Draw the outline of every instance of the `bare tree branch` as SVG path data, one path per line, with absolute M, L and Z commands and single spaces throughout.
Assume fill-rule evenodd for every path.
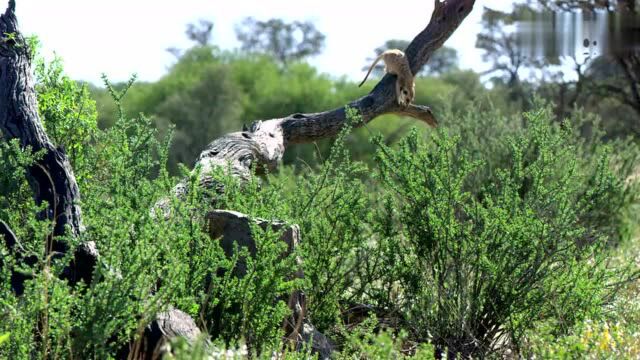
M 399 115 L 412 117 L 423 121 L 435 128 L 438 124 L 437 120 L 434 116 L 432 110 L 428 106 L 411 104 L 407 107 L 394 112 Z

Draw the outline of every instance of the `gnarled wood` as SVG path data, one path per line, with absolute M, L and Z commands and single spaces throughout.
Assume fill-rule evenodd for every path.
M 79 205 L 80 193 L 69 161 L 63 150 L 55 147 L 46 134 L 39 118 L 33 80 L 31 72 L 29 48 L 19 31 L 15 11 L 15 1 L 11 0 L 5 13 L 0 16 L 0 134 L 6 140 L 18 139 L 22 148 L 30 148 L 35 152 L 42 151 L 44 154 L 27 172 L 29 182 L 34 192 L 34 198 L 38 204 L 46 201 L 49 205 L 48 210 L 40 216 L 53 220 L 54 228 L 47 245 L 49 252 L 63 254 L 69 250 L 67 242 L 56 240 L 58 236 L 63 235 L 68 226 L 74 236 L 80 234 L 83 230 L 81 209 Z M 92 244 L 85 244 L 75 251 L 76 260 L 71 268 L 67 269 L 65 276 L 73 281 L 80 278 L 89 279 L 96 262 L 97 252 Z M 78 264 L 88 267 L 81 269 Z

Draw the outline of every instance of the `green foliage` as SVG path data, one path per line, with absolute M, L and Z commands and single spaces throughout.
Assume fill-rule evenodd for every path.
M 74 81 L 64 74 L 61 58 L 56 58 L 48 64 L 43 59 L 36 56 L 35 72 L 36 90 L 38 97 L 38 111 L 47 134 L 55 145 L 63 147 L 72 164 L 79 182 L 83 182 L 85 176 L 89 176 L 87 172 L 88 153 L 92 151 L 91 146 L 97 127 L 97 115 L 95 102 L 91 97 L 87 86 Z
M 598 225 L 604 215 L 608 220 L 615 219 L 616 213 L 600 214 L 595 212 L 612 197 L 623 192 L 622 182 L 610 170 L 609 150 L 597 145 L 593 154 L 586 155 L 575 145 L 569 125 L 550 125 L 550 112 L 543 110 L 525 114 L 523 131 L 485 144 L 494 146 L 483 150 L 459 136 L 451 136 L 442 130 L 428 145 L 419 140 L 415 132 L 402 141 L 399 150 L 390 149 L 377 140 L 381 148 L 378 153 L 381 180 L 396 194 L 397 222 L 403 223 L 399 259 L 403 262 L 398 273 L 409 322 L 419 338 L 431 340 L 439 350 L 468 355 L 486 353 L 507 342 L 518 348 L 523 332 L 538 321 L 549 321 L 556 334 L 564 332 L 580 320 L 600 314 L 603 305 L 610 300 L 613 291 L 606 286 L 628 275 L 607 268 L 605 245 L 611 230 Z M 481 134 L 477 134 L 471 141 L 485 142 Z
M 0 345 L 5 342 L 9 340 L 10 338 L 10 332 L 7 332 L 0 335 Z
M 352 132 L 361 120 L 354 110 L 348 110 L 350 121 L 335 141 L 288 149 L 287 165 L 278 173 L 239 182 L 220 168 L 208 174 L 187 171 L 177 164 L 191 162 L 207 142 L 224 133 L 239 129 L 243 121 L 324 110 L 342 104 L 366 91 L 345 79 L 335 80 L 298 61 L 283 68 L 272 58 L 225 52 L 205 44 L 186 51 L 165 77 L 155 83 L 106 83 L 96 92 L 101 129 L 97 128 L 95 108 L 85 88 L 64 76 L 59 60 L 37 66 L 39 112 L 51 138 L 66 149 L 80 182 L 85 231 L 79 238 L 66 238 L 73 249 L 81 241 L 94 241 L 102 254 L 91 283 L 72 286 L 58 278 L 72 256 L 46 258 L 44 244 L 52 225 L 37 215 L 47 206 L 34 205 L 26 171 L 41 154 L 20 147 L 17 141 L 0 144 L 0 219 L 8 223 L 21 241 L 19 250 L 0 245 L 0 358 L 114 358 L 135 341 L 158 312 L 174 307 L 189 313 L 206 333 L 192 345 L 180 339 L 171 342 L 171 359 L 204 358 L 213 355 L 268 357 L 279 355 L 288 359 L 313 358 L 309 348 L 295 353 L 283 339 L 282 320 L 291 313 L 285 301 L 294 290 L 305 290 L 308 319 L 339 346 L 336 358 L 433 358 L 440 355 L 500 356 L 505 349 L 522 356 L 557 357 L 612 357 L 638 354 L 633 333 L 640 318 L 634 300 L 638 288 L 624 289 L 632 295 L 620 296 L 625 281 L 633 279 L 626 249 L 635 249 L 638 145 L 629 139 L 602 144 L 603 133 L 596 117 L 577 111 L 564 123 L 555 123 L 548 105 L 532 102 L 535 111 L 508 117 L 513 109 L 501 89 L 485 90 L 476 73 L 457 71 L 417 80 L 418 101 L 432 106 L 444 128 L 424 139 L 410 121 L 389 115 Z M 256 252 L 236 245 L 230 257 L 210 235 L 204 214 L 213 209 L 231 209 L 270 221 L 280 220 L 300 227 L 302 244 L 290 255 L 276 230 L 253 227 Z M 14 270 L 30 276 L 23 296 L 17 298 L 9 286 Z M 204 176 L 212 177 L 221 193 L 202 192 L 197 185 Z M 178 173 L 185 182 L 189 194 L 179 199 L 171 195 Z M 300 266 L 297 259 L 303 259 L 304 280 L 292 278 Z M 157 207 L 159 199 L 167 206 L 166 214 Z M 383 133 L 371 142 L 365 140 L 374 133 Z M 32 257 L 28 265 L 19 258 Z
M 355 85 L 344 81 L 336 83 L 307 64 L 296 62 L 283 69 L 271 57 L 222 52 L 211 45 L 191 48 L 184 53 L 166 75 L 156 83 L 136 83 L 121 102 L 128 111 L 127 116 L 136 116 L 142 112 L 151 118 L 162 136 L 166 135 L 171 127 L 175 125 L 174 138 L 170 153 L 170 173 L 178 174 L 178 163 L 192 164 L 200 150 L 210 141 L 226 133 L 240 130 L 243 124 L 255 119 L 270 119 L 292 113 L 320 111 L 338 106 L 363 92 Z M 100 127 L 107 128 L 113 125 L 113 119 L 117 117 L 117 111 L 106 90 L 95 88 L 91 89 L 101 111 L 99 121 Z M 308 163 L 314 163 L 313 146 L 298 146 L 289 151 L 285 162 L 290 163 L 299 158 Z M 319 144 L 324 152 L 328 152 L 329 142 Z M 126 84 L 113 84 L 114 89 L 119 90 Z M 366 134 L 360 142 L 366 145 Z
M 376 241 L 376 225 L 372 223 L 372 213 L 366 187 L 361 178 L 365 177 L 367 169 L 362 164 L 351 162 L 344 141 L 350 131 L 350 127 L 345 127 L 332 147 L 330 155 L 318 173 L 305 174 L 291 197 L 292 216 L 296 223 L 300 225 L 303 238 L 303 252 L 305 276 L 311 283 L 308 293 L 309 312 L 313 314 L 314 324 L 321 329 L 330 329 L 332 323 L 340 318 L 341 302 L 352 302 L 356 299 L 360 300 L 371 284 L 381 277 L 381 268 L 376 269 L 374 261 L 378 258 L 379 245 Z
M 8 143 L 0 143 L 0 185 L 0 220 L 5 221 L 18 237 L 18 243 L 10 250 L 4 240 L 0 245 L 0 285 L 0 334 L 10 331 L 12 340 L 0 347 L 0 357 L 17 358 L 44 357 L 45 353 L 60 354 L 65 353 L 72 326 L 71 307 L 77 300 L 71 296 L 64 283 L 51 275 L 60 273 L 70 259 L 47 256 L 47 239 L 52 231 L 50 221 L 42 221 L 40 215 L 47 205 L 38 206 L 33 202 L 31 189 L 26 180 L 26 171 L 41 154 L 32 154 L 29 148 L 23 150 L 16 139 Z M 11 290 L 12 272 L 19 273 L 31 278 L 25 285 L 24 295 L 18 299 Z M 42 341 L 34 341 L 35 337 Z
M 32 200 L 32 191 L 26 180 L 27 169 L 40 154 L 32 154 L 31 148 L 21 149 L 18 139 L 15 139 L 7 143 L 4 142 L 0 143 L 0 159 L 2 159 L 0 166 L 0 219 L 5 220 L 11 226 L 16 226 L 16 236 L 23 237 L 26 233 L 26 221 L 37 210 Z
M 325 36 L 318 30 L 312 22 L 307 22 L 295 21 L 288 23 L 276 18 L 262 21 L 249 17 L 248 16 L 236 30 L 237 38 L 242 44 L 242 50 L 251 53 L 261 53 L 271 56 L 282 65 L 286 66 L 294 61 L 301 60 L 307 57 L 319 54 L 324 44 Z
M 47 204 L 39 206 L 34 202 L 32 190 L 26 180 L 27 170 L 43 153 L 33 154 L 30 148 L 22 149 L 17 138 L 7 143 L 0 143 L 0 196 L 0 220 L 4 221 L 13 231 L 19 242 L 16 247 L 16 253 L 12 254 L 6 246 L 4 239 L 0 245 L 0 264 L 6 263 L 8 265 L 0 271 L 0 277 L 4 287 L 7 291 L 10 285 L 8 268 L 14 267 L 16 271 L 29 276 L 41 269 L 49 260 L 45 258 L 46 246 L 46 238 L 51 229 L 51 224 L 47 221 L 38 221 Z M 28 260 L 18 264 L 15 255 Z M 13 332 L 13 338 L 19 337 L 19 333 Z M 13 330 L 9 327 L 2 330 Z
M 435 359 L 433 347 L 429 344 L 410 344 L 407 340 L 407 333 L 401 332 L 398 336 L 389 331 L 375 332 L 376 322 L 375 318 L 368 318 L 356 327 L 351 329 L 345 329 L 346 339 L 346 343 L 341 352 L 335 357 L 338 359 L 401 359 L 410 358 L 418 360 L 430 360 Z
M 20 149 L 17 140 L 0 147 L 0 181 L 2 185 L 0 218 L 14 228 L 21 241 L 22 256 L 34 254 L 36 263 L 26 268 L 3 243 L 0 297 L 0 333 L 11 331 L 11 342 L 0 348 L 0 358 L 56 357 L 112 358 L 138 337 L 157 313 L 172 305 L 181 308 L 199 321 L 201 327 L 228 343 L 235 343 L 245 338 L 254 354 L 280 345 L 282 319 L 290 312 L 283 300 L 297 285 L 290 277 L 295 258 L 282 256 L 284 246 L 277 233 L 255 229 L 257 248 L 256 259 L 247 256 L 247 249 L 238 249 L 233 257 L 227 258 L 217 242 L 210 239 L 206 232 L 204 219 L 192 214 L 205 214 L 212 205 L 203 194 L 193 190 L 185 200 L 169 199 L 171 218 L 159 219 L 151 209 L 159 199 L 166 197 L 177 180 L 169 176 L 166 168 L 169 139 L 159 142 L 150 120 L 142 116 L 136 119 L 127 118 L 124 111 L 118 111 L 121 115 L 112 127 L 94 134 L 92 148 L 85 156 L 92 170 L 82 186 L 84 223 L 87 229 L 79 239 L 66 239 L 75 247 L 78 241 L 94 241 L 101 255 L 98 267 L 94 271 L 92 283 L 72 287 L 57 277 L 71 260 L 69 256 L 53 261 L 44 257 L 44 241 L 51 230 L 49 223 L 37 220 L 37 213 L 40 209 L 33 204 L 24 171 L 34 160 L 28 149 Z M 27 280 L 24 295 L 18 298 L 11 291 L 9 279 L 12 271 L 25 271 L 34 278 Z M 239 280 L 233 273 L 240 258 L 245 262 L 248 274 Z M 115 102 L 119 102 L 130 87 L 118 91 L 107 82 Z

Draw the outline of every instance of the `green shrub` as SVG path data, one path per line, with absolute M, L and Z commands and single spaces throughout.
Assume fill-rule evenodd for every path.
M 170 200 L 172 218 L 163 220 L 150 211 L 158 200 L 167 196 L 178 179 L 168 176 L 167 164 L 169 139 L 159 142 L 149 119 L 142 116 L 135 119 L 127 118 L 124 111 L 118 111 L 121 115 L 110 129 L 94 133 L 92 146 L 84 153 L 87 175 L 81 185 L 85 231 L 79 239 L 65 238 L 74 248 L 79 241 L 94 241 L 101 254 L 91 283 L 72 287 L 57 276 L 71 260 L 70 255 L 52 261 L 44 256 L 44 241 L 50 232 L 50 223 L 37 220 L 36 213 L 42 209 L 33 204 L 32 194 L 25 178 L 25 170 L 34 160 L 28 149 L 21 149 L 16 141 L 0 146 L 0 181 L 2 185 L 0 218 L 11 226 L 19 237 L 27 255 L 33 254 L 38 260 L 26 269 L 1 242 L 2 262 L 0 277 L 0 333 L 11 332 L 11 340 L 0 347 L 0 358 L 108 358 L 116 356 L 132 341 L 136 340 L 158 311 L 173 305 L 192 315 L 203 329 L 217 330 L 215 336 L 229 344 L 245 339 L 253 354 L 280 347 L 282 334 L 281 323 L 290 310 L 282 299 L 294 289 L 296 282 L 290 279 L 294 258 L 281 256 L 284 244 L 278 240 L 279 234 L 255 230 L 258 251 L 255 259 L 247 261 L 248 275 L 239 280 L 232 274 L 238 258 L 247 252 L 239 248 L 234 258 L 227 258 L 216 240 L 207 235 L 203 216 L 213 205 L 196 187 L 184 201 Z M 11 291 L 9 278 L 15 269 L 33 274 L 26 282 L 25 294 L 17 298 Z M 117 105 L 128 88 L 118 91 L 107 84 Z M 194 186 L 198 176 L 189 178 Z
M 369 318 L 352 328 L 342 330 L 345 336 L 345 344 L 336 358 L 341 359 L 401 359 L 410 358 L 418 360 L 430 360 L 435 359 L 433 347 L 428 343 L 419 344 L 408 341 L 408 337 L 404 330 L 397 335 L 389 330 L 385 330 L 376 332 L 377 322 L 375 318 Z
M 608 269 L 606 243 L 611 231 L 596 226 L 600 220 L 593 214 L 612 197 L 623 192 L 623 182 L 612 174 L 608 147 L 598 146 L 586 157 L 573 138 L 569 124 L 551 124 L 549 110 L 543 109 L 525 114 L 523 131 L 488 141 L 480 134 L 472 139 L 448 135 L 446 130 L 440 131 L 429 145 L 419 139 L 416 131 L 401 142 L 399 149 L 391 149 L 377 139 L 381 179 L 396 196 L 397 221 L 402 233 L 397 239 L 400 265 L 397 272 L 390 272 L 402 284 L 400 297 L 410 327 L 418 339 L 433 342 L 438 350 L 467 356 L 485 354 L 504 346 L 518 349 L 524 331 L 540 321 L 548 321 L 556 334 L 564 333 L 577 322 L 600 313 L 615 291 L 608 286 L 624 277 L 624 273 Z M 613 218 L 619 207 L 605 216 Z M 483 141 L 489 148 L 482 149 Z
M 58 146 L 63 147 L 74 169 L 78 181 L 82 183 L 87 175 L 87 153 L 92 151 L 93 137 L 97 130 L 97 115 L 95 102 L 91 97 L 87 86 L 76 82 L 64 75 L 62 61 L 59 57 L 47 64 L 42 58 L 36 57 L 35 66 L 35 76 L 39 115 L 49 138 Z

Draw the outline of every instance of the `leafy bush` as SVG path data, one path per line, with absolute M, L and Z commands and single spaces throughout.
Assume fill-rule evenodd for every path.
M 47 134 L 56 145 L 63 147 L 74 169 L 78 182 L 83 182 L 85 177 L 88 164 L 87 153 L 92 151 L 91 147 L 97 127 L 97 115 L 95 102 L 90 96 L 89 90 L 86 85 L 75 82 L 63 73 L 62 59 L 58 58 L 47 64 L 42 58 L 36 56 L 35 67 L 36 90 L 38 95 L 38 111 Z
M 384 330 L 380 332 L 376 333 L 375 329 L 376 325 L 376 318 L 369 318 L 351 329 L 344 329 L 346 340 L 345 345 L 340 353 L 336 358 L 341 359 L 401 359 L 410 358 L 418 360 L 430 360 L 435 359 L 433 346 L 427 343 L 419 344 L 410 344 L 407 340 L 407 335 L 404 331 L 397 335 L 390 331 Z
M 483 354 L 505 346 L 518 348 L 524 332 L 537 322 L 548 321 L 556 334 L 564 333 L 577 322 L 600 313 L 615 291 L 608 286 L 624 277 L 624 273 L 608 269 L 606 244 L 610 230 L 596 226 L 602 219 L 594 215 L 599 207 L 623 192 L 624 183 L 610 171 L 609 149 L 602 146 L 595 146 L 595 154 L 584 155 L 574 141 L 569 124 L 551 124 L 549 111 L 544 109 L 525 114 L 523 131 L 483 143 L 482 133 L 472 139 L 448 135 L 446 130 L 438 133 L 427 146 L 415 132 L 402 141 L 399 150 L 390 149 L 377 139 L 381 179 L 396 196 L 397 221 L 402 230 L 398 240 L 398 272 L 391 272 L 401 284 L 401 305 L 416 338 L 433 341 L 439 351 L 447 351 L 465 356 Z M 617 208 L 603 216 L 613 219 L 621 208 Z M 472 141 L 480 142 L 479 146 L 468 145 Z
M 157 218 L 151 210 L 156 202 L 169 194 L 177 179 L 170 177 L 166 168 L 169 141 L 159 142 L 148 118 L 128 119 L 121 110 L 121 115 L 112 127 L 94 134 L 92 147 L 85 154 L 87 177 L 81 185 L 85 231 L 79 239 L 66 238 L 75 248 L 79 241 L 95 241 L 101 256 L 90 283 L 72 287 L 57 277 L 71 260 L 70 254 L 62 258 L 51 259 L 44 256 L 44 241 L 50 232 L 50 224 L 35 215 L 42 209 L 34 205 L 24 170 L 33 163 L 34 156 L 14 142 L 0 146 L 0 182 L 2 186 L 0 219 L 8 223 L 21 240 L 20 255 L 1 244 L 2 264 L 0 275 L 0 333 L 10 332 L 11 340 L 0 346 L 0 358 L 60 357 L 105 358 L 120 356 L 130 342 L 138 340 L 144 328 L 158 312 L 174 305 L 198 319 L 201 328 L 217 332 L 212 334 L 230 344 L 246 339 L 252 353 L 280 347 L 282 334 L 281 323 L 290 310 L 282 299 L 294 289 L 295 282 L 290 279 L 294 257 L 282 258 L 283 246 L 276 233 L 255 231 L 258 251 L 255 260 L 247 260 L 248 275 L 239 280 L 232 274 L 238 258 L 247 252 L 239 248 L 234 257 L 227 258 L 217 242 L 208 237 L 203 216 L 214 205 L 201 193 L 194 190 L 186 200 L 170 200 L 172 217 L 165 220 Z M 19 297 L 12 292 L 10 279 L 12 271 L 21 271 L 31 275 L 23 295 Z M 117 104 L 128 88 L 118 92 L 107 83 Z M 26 264 L 16 257 L 35 256 L 35 261 Z

